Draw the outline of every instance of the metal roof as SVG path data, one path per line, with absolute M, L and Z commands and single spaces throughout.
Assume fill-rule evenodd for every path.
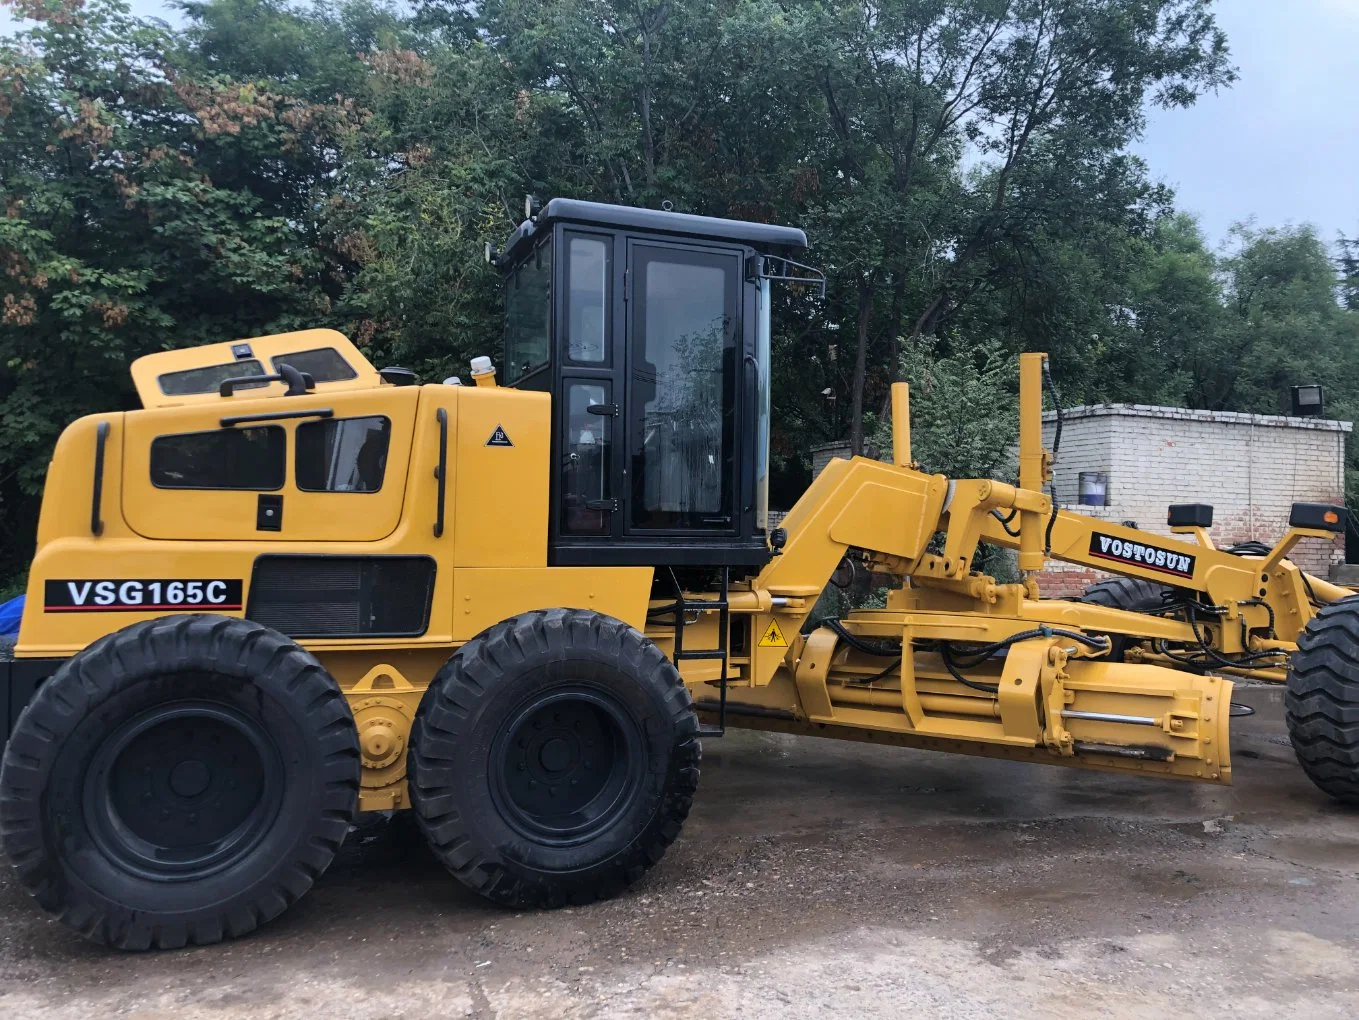
M 548 201 L 534 221 L 525 220 L 511 235 L 506 245 L 506 256 L 513 257 L 519 254 L 516 249 L 543 229 L 558 221 L 652 233 L 739 242 L 756 247 L 771 247 L 804 249 L 808 246 L 805 231 L 793 227 L 570 199 L 556 198 Z

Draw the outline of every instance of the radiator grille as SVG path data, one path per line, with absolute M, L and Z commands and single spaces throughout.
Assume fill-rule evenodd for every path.
M 424 633 L 428 626 L 436 567 L 433 558 L 414 556 L 298 556 L 268 555 L 256 559 L 245 616 L 292 637 L 347 637 L 416 636 Z

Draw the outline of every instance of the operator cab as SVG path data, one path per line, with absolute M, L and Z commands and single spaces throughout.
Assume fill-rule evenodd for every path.
M 527 218 L 494 261 L 506 276 L 506 322 L 502 380 L 506 385 L 550 392 L 554 407 L 549 558 L 556 565 L 701 565 L 754 568 L 768 561 L 767 514 L 770 376 L 770 280 L 790 278 L 823 286 L 820 275 L 788 260 L 787 254 L 807 248 L 802 229 L 557 198 L 539 209 L 531 198 Z

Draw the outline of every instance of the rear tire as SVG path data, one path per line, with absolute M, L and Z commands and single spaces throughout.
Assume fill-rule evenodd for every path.
M 1285 699 L 1286 721 L 1293 748 L 1305 773 L 1319 789 L 1348 805 L 1359 805 L 1359 598 L 1348 598 L 1321 608 L 1299 637 L 1297 651 L 1291 656 Z
M 252 621 L 208 615 L 180 615 L 135 624 L 98 640 L 66 662 L 40 689 L 18 720 L 0 767 L 0 839 L 22 885 L 44 909 L 94 941 L 129 950 L 212 943 L 246 933 L 276 916 L 308 890 L 338 851 L 356 808 L 360 761 L 353 719 L 337 684 L 314 657 L 285 636 Z
M 1137 578 L 1119 576 L 1098 581 L 1087 588 L 1080 597 L 1080 602 L 1135 612 L 1146 612 L 1159 609 L 1164 605 L 1163 594 L 1169 589 L 1157 583 Z
M 433 852 L 461 882 L 492 900 L 512 907 L 554 907 L 608 898 L 639 878 L 678 836 L 697 785 L 700 753 L 697 721 L 689 694 L 672 662 L 642 633 L 622 622 L 590 611 L 555 609 L 524 614 L 498 624 L 460 648 L 438 674 L 417 712 L 408 755 L 413 810 Z

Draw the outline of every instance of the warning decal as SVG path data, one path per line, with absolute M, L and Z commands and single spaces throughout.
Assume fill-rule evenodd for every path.
M 776 620 L 771 620 L 764 632 L 758 643 L 758 647 L 787 647 L 787 642 Z
M 485 444 L 487 447 L 513 447 L 513 444 L 501 424 L 497 424 L 495 429 Z

